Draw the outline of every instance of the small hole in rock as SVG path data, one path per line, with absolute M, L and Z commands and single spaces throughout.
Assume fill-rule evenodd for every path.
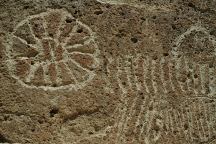
M 88 134 L 92 135 L 93 134 L 94 134 L 91 130 Z
M 131 37 L 131 40 L 133 43 L 137 43 L 138 41 L 138 39 L 133 37 L 132 39 Z
M 102 10 L 98 10 L 94 12 L 94 14 L 99 15 L 103 13 L 103 11 Z
M 30 7 L 28 6 L 24 6 L 24 9 L 28 9 Z
M 178 131 L 174 130 L 176 131 L 172 131 L 174 132 L 174 135 L 176 135 Z
M 126 85 L 126 82 L 122 82 L 123 85 Z
M 153 110 L 153 106 L 150 106 L 149 109 L 151 112 Z
M 216 30 L 212 30 L 211 32 L 210 30 L 210 35 L 214 35 L 215 32 L 216 34 Z
M 139 18 L 144 21 L 147 19 L 143 17 Z
M 190 2 L 189 1 L 188 6 L 194 8 L 196 6 L 192 3 Z
M 39 124 L 43 124 L 44 122 L 44 121 L 40 119 L 38 120 Z
M 76 15 L 78 12 L 76 9 L 74 13 Z
M 192 76 L 191 75 L 189 72 L 187 75 L 188 78 Z
M 156 19 L 156 16 L 151 17 L 154 19 Z
M 153 60 L 157 60 L 159 58 L 156 56 L 157 55 L 153 56 Z
M 8 121 L 9 120 L 9 116 L 4 116 L 4 121 Z
M 54 84 L 51 86 L 56 87 L 57 87 L 57 84 Z
M 175 25 L 174 25 L 172 25 L 172 29 L 174 29 L 175 31 L 176 27 Z
M 111 6 L 110 5 L 106 5 L 106 8 L 110 8 Z
M 209 68 L 213 68 L 213 63 L 210 63 L 209 66 Z
M 170 53 L 163 53 L 163 54 L 165 57 L 170 55 L 168 54 Z
M 54 108 L 48 113 L 50 113 L 50 117 L 54 117 L 59 111 L 59 109 L 55 108 Z
M 66 23 L 72 23 L 73 20 L 68 18 L 64 21 L 66 21 Z
M 82 33 L 83 31 L 83 29 L 81 28 L 77 30 L 78 33 Z
M 187 130 L 188 129 L 188 125 L 186 124 L 184 124 L 184 129 Z
M 198 78 L 198 75 L 196 74 L 194 74 L 194 78 Z

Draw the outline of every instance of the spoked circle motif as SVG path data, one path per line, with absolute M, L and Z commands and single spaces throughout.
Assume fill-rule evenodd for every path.
M 97 56 L 98 56 L 99 52 L 95 39 L 93 31 L 88 26 L 77 20 L 68 12 L 62 9 L 49 9 L 48 11 L 35 15 L 29 16 L 18 24 L 10 36 L 7 48 L 8 61 L 7 62 L 11 75 L 23 85 L 28 87 L 32 87 L 55 90 L 56 89 L 63 89 L 67 88 L 72 89 L 79 89 L 83 87 L 92 80 L 95 75 L 94 70 L 99 63 Z

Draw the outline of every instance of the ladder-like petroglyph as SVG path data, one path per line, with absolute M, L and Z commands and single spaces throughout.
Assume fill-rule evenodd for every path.
M 162 135 L 171 134 L 175 137 L 179 135 L 185 138 L 188 142 L 201 141 L 206 141 L 215 136 L 215 120 L 214 115 L 215 97 L 209 87 L 213 84 L 207 75 L 216 75 L 209 72 L 215 71 L 215 67 L 211 67 L 207 64 L 198 64 L 185 58 L 179 61 L 175 61 L 169 57 L 162 57 L 155 60 L 153 57 L 147 56 L 140 56 L 135 58 L 131 57 L 130 64 L 128 64 L 127 58 L 123 58 L 121 57 L 116 60 L 116 78 L 118 82 L 118 88 L 122 91 L 121 100 L 122 103 L 117 107 L 119 115 L 116 121 L 117 132 L 116 143 L 125 143 L 128 141 L 138 142 L 153 143 L 160 139 Z M 173 100 L 179 99 L 179 104 L 173 107 Z M 175 65 L 181 65 L 181 69 L 176 69 Z M 190 71 L 189 70 L 187 65 L 191 65 L 193 69 Z M 194 78 L 194 74 L 199 72 L 198 77 Z M 188 75 L 188 72 L 193 72 L 192 74 Z
M 176 138 L 180 137 L 184 137 L 187 141 L 192 143 L 195 142 L 203 142 L 207 141 L 212 138 L 215 137 L 215 127 L 214 125 L 215 121 L 214 114 L 214 110 L 215 102 L 213 102 L 207 99 L 197 99 L 190 101 L 191 100 L 186 101 L 183 105 L 182 103 L 180 109 L 166 109 L 166 110 L 163 115 L 164 119 L 163 124 L 164 122 L 164 127 L 165 133 L 169 134 Z
M 115 127 L 116 129 L 116 143 L 125 143 L 129 142 L 136 143 L 144 143 L 148 144 L 155 143 L 164 139 L 169 139 L 166 137 L 172 137 L 177 141 L 186 140 L 182 143 L 189 142 L 187 143 L 206 142 L 216 136 L 215 117 L 215 86 L 216 88 L 215 73 L 216 67 L 214 66 L 215 60 L 215 38 L 209 34 L 207 30 L 199 26 L 193 26 L 184 33 L 178 37 L 174 43 L 173 49 L 169 55 L 148 55 L 140 54 L 125 56 L 121 56 L 109 62 L 108 66 L 109 70 L 109 79 L 115 79 L 117 82 L 117 86 L 120 91 L 120 103 L 117 107 L 117 114 Z M 187 41 L 191 41 L 191 45 L 195 45 L 193 51 L 189 51 L 185 46 Z M 199 47 L 199 41 L 202 41 L 202 47 Z M 203 45 L 207 49 L 203 49 Z M 189 39 L 196 39 L 193 41 Z
M 95 36 L 93 31 L 89 27 L 73 17 L 70 13 L 63 9 L 48 9 L 47 11 L 39 14 L 30 16 L 28 17 L 17 25 L 14 30 L 8 37 L 7 49 L 6 54 L 8 57 L 7 64 L 11 75 L 16 79 L 24 86 L 31 88 L 40 88 L 53 90 L 58 89 L 79 89 L 85 86 L 88 82 L 92 80 L 95 74 L 93 70 L 99 63 L 98 57 L 99 50 L 95 41 Z

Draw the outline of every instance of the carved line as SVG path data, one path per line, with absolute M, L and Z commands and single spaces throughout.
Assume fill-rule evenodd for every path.
M 147 4 L 134 3 L 130 2 L 119 1 L 109 0 L 96 0 L 99 2 L 105 4 L 107 3 L 113 5 L 127 5 L 142 9 L 146 9 L 145 10 L 153 12 L 158 11 L 171 11 L 171 9 L 167 6 L 160 6 L 162 5 L 158 6 L 154 6 Z

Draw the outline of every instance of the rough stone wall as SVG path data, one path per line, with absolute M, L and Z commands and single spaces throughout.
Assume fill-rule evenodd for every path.
M 43 0 L 20 0 L 16 1 L 10 0 L 0 0 L 0 143 L 71 144 L 198 144 L 216 144 L 216 101 L 216 67 L 215 63 L 216 49 L 216 1 L 212 0 Z

